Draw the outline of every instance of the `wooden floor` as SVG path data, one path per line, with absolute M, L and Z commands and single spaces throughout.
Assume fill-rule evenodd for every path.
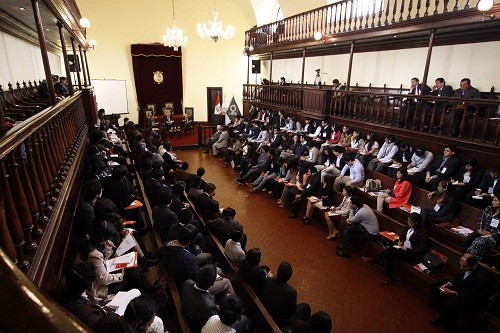
M 300 219 L 288 219 L 289 209 L 280 209 L 267 192 L 251 193 L 248 186 L 235 184 L 237 173 L 229 168 L 222 168 L 223 163 L 208 154 L 203 154 L 201 150 L 177 151 L 179 158 L 189 162 L 192 173 L 201 165 L 206 169 L 206 179 L 217 185 L 216 196 L 221 208 L 231 206 L 237 211 L 236 218 L 244 227 L 244 231 L 248 236 L 248 248 L 259 247 L 263 252 L 262 264 L 267 265 L 275 272 L 280 262 L 284 260 L 290 262 L 293 268 L 293 275 L 290 282 L 298 291 L 298 301 L 310 303 L 313 312 L 323 310 L 331 315 L 335 332 L 438 332 L 439 330 L 427 323 L 433 316 L 433 311 L 424 298 L 398 280 L 387 286 L 380 285 L 379 281 L 384 277 L 384 271 L 380 266 L 367 264 L 362 261 L 360 255 L 354 252 L 349 260 L 335 255 L 334 248 L 337 243 L 325 240 L 327 231 L 321 224 L 312 222 L 309 226 L 303 225 Z

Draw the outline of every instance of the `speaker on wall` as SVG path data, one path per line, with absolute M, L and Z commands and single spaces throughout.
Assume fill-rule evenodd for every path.
M 261 61 L 259 60 L 252 60 L 252 73 L 255 74 L 260 74 L 261 70 L 260 69 Z

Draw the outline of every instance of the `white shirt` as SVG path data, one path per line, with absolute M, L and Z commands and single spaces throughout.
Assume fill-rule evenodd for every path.
M 353 164 L 354 165 L 350 166 L 346 163 L 341 172 L 341 177 L 342 175 L 343 177 L 349 168 L 350 174 L 350 178 L 352 183 L 356 183 L 363 182 L 364 178 L 364 168 L 362 164 L 356 159 L 355 159 Z
M 226 242 L 224 250 L 225 254 L 229 260 L 230 260 L 237 263 L 241 263 L 246 257 L 246 253 L 242 250 L 241 245 L 239 242 L 235 242 L 231 239 L 230 239 Z
M 226 325 L 221 322 L 219 317 L 218 315 L 214 315 L 210 318 L 200 332 L 205 333 L 236 333 L 236 330 L 231 327 Z

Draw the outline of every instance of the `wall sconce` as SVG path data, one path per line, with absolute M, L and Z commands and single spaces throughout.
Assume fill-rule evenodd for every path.
M 314 33 L 314 38 L 317 42 L 318 41 L 322 39 L 322 33 L 318 31 Z
M 88 43 L 90 47 L 94 50 L 94 49 L 97 44 L 96 40 L 94 39 L 90 39 Z
M 86 18 L 82 17 L 79 22 L 80 26 L 85 29 L 89 28 L 90 26 L 90 21 Z
M 492 7 L 494 3 L 494 0 L 479 0 L 478 4 L 477 5 L 478 10 L 480 10 L 483 14 L 484 16 L 488 16 L 491 18 L 489 19 L 493 19 L 495 16 L 494 14 L 488 15 L 487 13 Z

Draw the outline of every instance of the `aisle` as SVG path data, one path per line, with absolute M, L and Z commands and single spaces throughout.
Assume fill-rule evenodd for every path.
M 249 240 L 247 248 L 258 247 L 262 249 L 263 255 L 262 264 L 267 265 L 275 272 L 280 262 L 285 260 L 291 263 L 293 270 L 293 275 L 290 282 L 298 291 L 298 302 L 306 302 L 311 305 L 313 312 L 321 310 L 328 312 L 332 316 L 335 332 L 438 332 L 439 330 L 427 323 L 433 316 L 433 312 L 424 298 L 398 280 L 388 286 L 383 286 L 378 283 L 385 276 L 381 266 L 365 264 L 358 254 L 354 252 L 350 260 L 334 255 L 335 242 L 325 240 L 326 230 L 318 223 L 303 225 L 301 219 L 288 219 L 289 209 L 280 209 L 274 200 L 265 192 L 251 193 L 246 185 L 237 186 L 235 180 L 237 173 L 228 168 L 222 168 L 223 163 L 199 150 L 177 152 L 179 159 L 189 161 L 191 173 L 202 165 L 206 170 L 206 179 L 217 185 L 215 200 L 219 201 L 221 208 L 230 206 L 236 209 L 236 220 L 242 224 Z

